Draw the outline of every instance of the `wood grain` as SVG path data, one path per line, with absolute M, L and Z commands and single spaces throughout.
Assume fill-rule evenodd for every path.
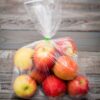
M 84 97 L 89 99 L 87 100 L 93 100 L 100 99 L 100 77 L 99 79 L 100 75 L 100 52 L 79 52 L 78 55 L 79 55 L 78 60 L 80 68 L 81 68 L 81 72 L 86 74 L 90 82 L 90 85 L 91 87 L 89 95 L 86 97 Z M 15 53 L 15 51 L 9 50 L 0 50 L 0 84 L 1 88 L 0 93 L 0 100 L 19 100 L 13 93 L 11 84 L 12 80 L 13 72 L 14 65 L 13 64 L 13 57 Z M 45 97 L 43 93 L 39 92 L 41 90 L 39 89 L 36 94 L 33 98 L 35 100 L 47 100 L 47 98 Z M 70 100 L 69 98 L 65 96 L 66 97 L 60 98 L 58 99 L 60 100 Z
M 100 100 L 100 0 L 62 0 L 62 10 L 63 8 L 62 17 L 62 22 L 60 27 L 55 37 L 53 38 L 58 38 L 62 37 L 71 36 L 75 41 L 78 46 L 79 51 L 87 51 L 85 52 L 79 52 L 79 56 L 78 61 L 80 68 L 81 72 L 86 74 L 88 77 L 90 81 L 91 88 L 90 93 L 93 97 L 87 96 L 88 100 Z M 33 16 L 33 21 L 31 21 L 25 9 L 23 4 L 23 0 L 0 0 L 0 49 L 8 49 L 6 50 L 0 50 L 0 87 L 1 85 L 0 94 L 0 100 L 19 100 L 13 93 L 12 89 L 11 84 L 13 73 L 13 66 L 14 68 L 13 62 L 13 58 L 15 51 L 16 50 L 8 50 L 11 49 L 17 49 L 23 46 L 38 40 L 43 39 L 43 38 L 35 28 L 36 22 L 36 21 Z M 46 100 L 47 98 L 43 96 L 36 95 L 33 99 L 36 100 Z M 70 100 L 69 98 L 65 97 L 61 98 L 58 99 L 60 100 Z M 92 51 L 93 52 L 88 52 L 88 51 Z
M 59 30 L 70 31 L 100 31 L 100 2 L 98 1 L 93 2 L 93 0 L 90 3 L 90 0 L 87 0 L 87 2 L 83 0 L 79 1 L 80 0 L 73 0 L 69 1 L 67 0 L 63 0 L 62 3 L 62 9 L 63 7 L 62 14 L 62 19 L 61 28 L 60 26 Z M 30 20 L 30 18 L 27 13 L 24 7 L 23 1 L 21 0 L 5 0 L 1 0 L 0 3 L 0 29 L 8 29 L 15 30 L 13 29 L 20 30 L 33 30 L 35 29 L 36 21 L 33 15 L 33 21 Z
M 43 39 L 43 37 L 38 33 L 40 32 L 34 31 L 29 31 L 25 30 L 23 31 L 19 31 L 17 30 L 15 31 L 11 30 L 13 31 L 5 30 L 1 30 L 0 33 L 1 33 L 0 36 L 0 49 L 17 49 L 28 44 L 38 40 Z M 78 50 L 87 51 L 100 51 L 100 33 L 98 32 L 68 32 L 64 31 L 66 32 L 59 31 L 54 37 L 55 38 L 68 37 L 66 36 L 71 37 L 72 37 L 76 43 L 78 48 Z
M 70 36 L 75 39 L 76 42 L 78 46 L 79 50 L 92 51 L 100 51 L 100 29 L 100 1 L 98 0 L 62 0 L 62 22 L 57 33 L 59 33 L 53 38 L 56 38 L 66 36 Z M 20 47 L 37 40 L 42 39 L 43 39 L 41 35 L 39 35 L 35 28 L 36 24 L 36 21 L 33 15 L 33 21 L 31 21 L 24 7 L 23 0 L 0 0 L 0 49 L 17 49 Z

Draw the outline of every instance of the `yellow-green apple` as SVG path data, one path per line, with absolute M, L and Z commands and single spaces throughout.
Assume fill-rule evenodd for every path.
M 42 82 L 49 74 L 45 72 L 42 72 L 38 70 L 35 69 L 31 71 L 29 75 L 34 79 L 35 79 L 37 83 L 41 84 Z
M 35 93 L 37 88 L 37 84 L 36 84 L 35 80 L 33 80 L 30 76 L 23 74 L 25 75 L 21 75 L 16 78 L 14 82 L 13 87 L 15 93 L 18 97 L 26 99 L 31 98 Z
M 25 70 L 30 69 L 33 65 L 33 64 L 32 60 L 33 62 L 32 58 L 34 53 L 34 50 L 30 48 L 22 48 L 17 51 L 16 52 L 14 58 L 14 62 L 15 66 L 21 70 Z
M 82 96 L 88 93 L 89 87 L 89 83 L 87 78 L 83 76 L 77 76 L 76 78 L 70 81 L 69 80 L 68 87 L 68 92 L 70 96 Z
M 77 75 L 78 67 L 77 63 L 69 56 L 67 55 L 63 56 L 60 56 L 57 60 L 53 68 L 53 71 L 55 75 L 61 79 L 66 80 L 70 80 L 74 79 Z
M 41 44 L 42 43 L 37 44 L 34 50 L 34 58 L 33 56 L 34 63 L 36 68 L 41 71 L 44 72 L 48 71 L 49 69 L 53 67 L 55 60 L 55 54 L 56 52 L 54 47 L 52 46 L 54 45 L 49 44 L 51 43 L 47 41 L 47 43 Z
M 48 96 L 54 97 L 63 95 L 67 90 L 67 86 L 64 82 L 64 81 L 61 80 L 55 76 L 53 75 L 48 76 L 43 82 L 42 85 L 44 93 Z
M 62 54 L 66 54 L 70 56 L 76 55 L 77 53 L 77 48 L 75 42 L 73 41 L 74 40 L 69 37 L 66 38 L 63 38 L 56 40 L 56 45 L 58 49 L 58 51 Z

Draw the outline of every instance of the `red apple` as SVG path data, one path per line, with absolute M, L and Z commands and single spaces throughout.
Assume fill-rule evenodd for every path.
M 81 96 L 87 94 L 89 89 L 89 83 L 86 77 L 82 76 L 79 76 L 77 77 L 73 80 L 68 83 L 68 92 L 70 96 Z
M 44 81 L 42 85 L 44 93 L 48 96 L 55 97 L 56 96 L 60 96 L 65 93 L 66 89 L 66 85 L 63 81 L 56 77 L 52 75 L 50 76 L 48 76 Z
M 74 40 L 69 37 L 66 38 L 62 38 L 55 41 L 56 43 L 57 48 L 60 53 L 62 54 L 66 54 L 70 56 L 76 55 L 77 53 L 77 48 L 75 42 L 73 41 Z
M 63 56 L 58 57 L 58 58 L 53 68 L 53 71 L 56 76 L 61 79 L 66 80 L 70 80 L 74 79 L 77 75 L 78 67 L 77 63 L 69 56 L 67 55 Z
M 17 77 L 14 82 L 13 87 L 14 91 L 17 96 L 21 98 L 28 99 L 32 97 L 35 93 L 37 88 L 37 84 L 36 84 L 35 80 L 33 80 L 30 76 L 26 75 L 21 75 Z
M 47 42 L 48 43 L 45 42 L 44 44 L 40 44 L 43 42 L 39 43 L 38 46 L 37 44 L 35 48 L 33 60 L 34 60 L 35 67 L 39 70 L 44 72 L 49 70 L 49 69 L 53 67 L 55 60 L 55 50 L 53 46 L 52 47 L 51 43 Z
M 38 70 L 32 70 L 34 71 L 30 72 L 30 76 L 34 79 L 35 79 L 37 83 L 42 83 L 42 82 L 48 75 L 48 73 L 42 72 L 41 72 Z

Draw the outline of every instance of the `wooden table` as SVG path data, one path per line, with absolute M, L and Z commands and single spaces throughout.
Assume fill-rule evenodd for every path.
M 57 38 L 69 36 L 73 38 L 78 46 L 78 50 L 80 50 L 79 55 L 79 59 L 78 59 L 81 69 L 85 72 L 88 77 L 90 81 L 91 88 L 90 93 L 92 96 L 92 98 L 88 97 L 89 100 L 96 99 L 100 100 L 100 50 L 100 0 L 61 0 L 62 2 L 62 17 L 63 19 L 58 31 L 55 37 L 53 38 Z M 35 28 L 36 23 L 31 21 L 30 18 L 26 12 L 23 3 L 24 0 L 0 0 L 0 50 L 0 88 L 1 86 L 0 93 L 0 100 L 19 100 L 13 94 L 13 92 L 11 88 L 12 75 L 13 71 L 13 57 L 15 50 L 13 49 L 17 49 L 27 44 L 38 40 L 43 39 L 43 37 L 37 33 L 36 29 Z M 39 95 L 34 97 L 34 100 L 41 100 L 48 99 L 41 94 L 37 93 Z M 62 98 L 65 100 L 70 100 L 66 97 Z
M 89 96 L 85 97 L 88 98 L 90 100 L 100 100 L 100 52 L 87 52 L 83 51 L 85 52 L 79 52 L 79 56 L 78 58 L 80 67 L 83 73 L 84 71 L 88 77 L 90 81 L 90 85 L 91 87 L 90 91 Z M 13 56 L 15 52 L 14 50 L 1 50 L 0 53 L 0 88 L 1 86 L 0 93 L 0 100 L 17 100 L 19 99 L 15 96 L 14 96 L 11 85 L 13 73 L 13 67 L 14 69 L 13 62 Z M 41 93 L 37 93 L 36 97 L 35 95 L 33 99 L 34 100 L 42 100 L 40 99 L 45 100 L 43 99 L 48 100 L 48 98 L 47 98 Z M 66 97 L 61 97 L 63 98 L 59 98 L 62 100 L 70 100 Z M 75 100 L 74 98 L 73 100 Z

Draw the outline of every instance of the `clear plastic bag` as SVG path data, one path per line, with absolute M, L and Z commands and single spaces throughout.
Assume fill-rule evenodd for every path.
M 61 21 L 61 9 L 60 0 L 26 0 L 25 5 L 27 11 L 31 17 L 32 20 L 35 21 L 36 25 L 35 27 L 40 31 L 40 35 L 41 33 L 44 37 L 45 38 L 49 39 L 53 37 L 55 35 Z
M 77 48 L 75 42 L 70 37 L 66 37 L 57 39 L 52 39 L 52 38 L 57 32 L 59 26 L 61 22 L 61 4 L 60 0 L 26 0 L 25 2 L 25 6 L 27 10 L 27 11 L 31 17 L 32 21 L 37 21 L 35 22 L 36 27 L 40 32 L 40 33 L 44 38 L 44 40 L 37 41 L 30 44 L 19 49 L 15 54 L 14 58 L 14 62 L 15 66 L 14 67 L 13 84 L 13 88 L 14 92 L 18 97 L 27 99 L 29 98 L 33 98 L 37 95 L 38 97 L 39 92 L 37 93 L 38 88 L 41 88 L 41 93 L 44 95 L 41 95 L 50 99 L 55 98 L 53 99 L 59 98 L 65 96 L 65 97 L 70 99 L 71 97 L 75 98 L 79 98 L 83 97 L 87 95 L 89 90 L 89 83 L 87 77 L 82 75 L 81 74 L 79 66 L 77 62 Z M 83 85 L 79 84 L 83 83 Z

